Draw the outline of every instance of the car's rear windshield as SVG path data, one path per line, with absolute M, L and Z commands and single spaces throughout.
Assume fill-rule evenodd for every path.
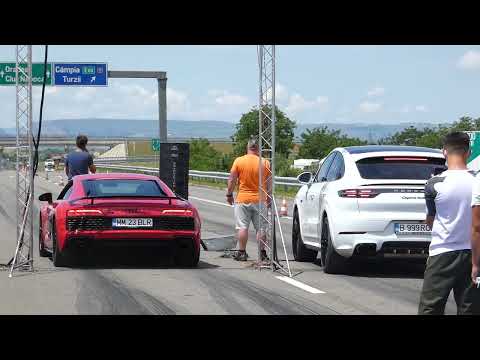
M 362 178 L 369 179 L 390 179 L 417 180 L 426 180 L 433 176 L 446 170 L 445 160 L 441 158 L 418 157 L 398 156 L 388 156 L 384 157 L 375 157 L 362 159 L 356 162 L 356 164 Z
M 122 179 L 99 179 L 97 180 L 86 180 L 83 182 L 85 190 L 87 196 L 102 197 L 102 196 L 109 197 L 121 196 L 130 197 L 146 197 L 167 196 L 156 181 L 150 180 Z

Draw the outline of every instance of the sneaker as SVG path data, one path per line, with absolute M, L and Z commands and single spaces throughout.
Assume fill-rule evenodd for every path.
M 261 257 L 261 261 L 269 261 L 269 258 L 266 252 L 266 250 L 261 250 L 260 257 Z
M 239 249 L 233 258 L 237 261 L 246 261 L 248 258 L 248 253 L 247 255 L 246 251 L 240 251 Z

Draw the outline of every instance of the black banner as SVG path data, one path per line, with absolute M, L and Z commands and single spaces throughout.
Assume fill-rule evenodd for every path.
M 160 164 L 159 168 L 160 170 L 159 177 L 173 192 L 183 198 L 188 199 L 188 189 L 189 157 L 189 143 L 160 143 Z

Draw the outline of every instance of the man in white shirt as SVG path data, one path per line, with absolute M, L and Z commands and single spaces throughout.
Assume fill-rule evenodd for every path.
M 443 152 L 448 164 L 448 170 L 430 179 L 425 186 L 425 196 L 427 208 L 427 215 L 426 222 L 432 229 L 432 238 L 429 250 L 418 314 L 423 315 L 444 314 L 445 305 L 452 290 L 457 307 L 457 314 L 480 314 L 480 291 L 472 280 L 472 190 L 475 179 L 474 173 L 468 170 L 466 165 L 470 152 L 470 141 L 468 135 L 462 132 L 452 132 L 445 137 Z

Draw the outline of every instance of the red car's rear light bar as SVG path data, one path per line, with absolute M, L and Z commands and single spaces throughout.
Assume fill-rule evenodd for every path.
M 71 217 L 74 216 L 94 216 L 103 215 L 103 213 L 101 210 L 95 209 L 76 209 L 72 210 L 68 210 L 66 215 Z
M 370 189 L 345 189 L 347 190 L 342 190 L 338 192 L 338 193 L 340 197 L 351 198 L 372 198 L 376 197 L 379 193 L 374 190 Z
M 191 216 L 193 215 L 193 211 L 192 210 L 184 209 L 166 209 L 162 210 L 162 215 L 167 215 L 184 216 Z

